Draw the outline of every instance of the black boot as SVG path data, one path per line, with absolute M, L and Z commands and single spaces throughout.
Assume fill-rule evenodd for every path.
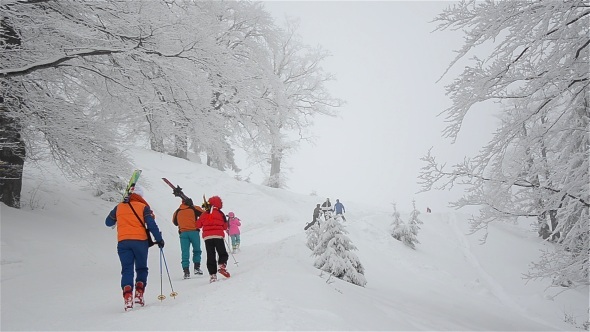
M 184 279 L 188 279 L 190 278 L 190 274 L 188 266 L 187 268 L 183 268 L 184 275 Z
M 203 271 L 200 268 L 200 263 L 194 263 L 194 274 L 197 275 L 203 275 Z

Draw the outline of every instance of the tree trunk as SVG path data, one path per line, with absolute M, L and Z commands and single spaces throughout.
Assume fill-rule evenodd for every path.
M 282 150 L 279 149 L 277 152 L 271 152 L 271 160 L 270 162 L 271 166 L 269 179 L 268 186 L 274 188 L 281 188 L 280 178 L 281 172 Z
M 22 176 L 26 150 L 25 149 L 25 144 L 20 135 L 21 126 L 18 119 L 9 116 L 4 98 L 0 95 L 0 201 L 11 207 L 20 208 L 20 201 L 22 185 Z M 2 34 L 0 34 L 0 41 L 4 42 L 7 49 L 19 48 L 21 44 L 20 36 L 4 19 L 0 19 L 0 30 L 2 30 Z
M 20 126 L 17 120 L 8 116 L 2 101 L 4 100 L 0 99 L 0 201 L 11 207 L 20 208 L 20 200 L 22 185 L 22 176 L 25 157 L 25 145 L 20 134 Z
M 147 121 L 149 125 L 149 133 L 150 149 L 157 152 L 164 153 L 165 151 L 163 138 L 158 127 L 158 124 L 154 117 L 153 113 L 144 107 L 144 113 L 145 111 Z
M 542 161 L 544 166 L 545 174 L 545 178 L 548 187 L 553 187 L 553 183 L 551 182 L 549 169 L 549 165 L 547 153 L 547 149 L 544 143 L 544 138 L 542 137 L 540 138 L 541 146 L 541 153 Z M 557 210 L 552 209 L 548 211 L 549 213 L 549 219 L 548 226 L 551 233 L 550 234 L 554 232 L 558 224 L 557 215 Z M 541 123 L 546 126 L 547 123 L 546 116 L 541 116 Z M 550 240 L 554 241 L 559 238 L 560 234 L 553 234 Z
M 186 130 L 186 126 L 177 124 L 175 127 L 177 127 L 177 133 L 180 133 L 174 135 L 175 139 L 175 149 L 173 155 L 174 156 L 180 158 L 182 158 L 188 160 L 188 156 L 187 152 L 188 148 L 188 140 L 187 138 L 184 134 Z

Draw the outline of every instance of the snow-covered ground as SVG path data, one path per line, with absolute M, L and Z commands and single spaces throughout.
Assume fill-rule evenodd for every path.
M 151 204 L 166 241 L 164 252 L 171 279 L 170 285 L 165 267 L 160 271 L 160 251 L 156 246 L 150 249 L 148 286 L 146 292 L 147 305 L 125 313 L 120 287 L 120 267 L 117 255 L 115 230 L 104 226 L 104 219 L 115 204 L 95 198 L 83 185 L 67 182 L 57 170 L 46 165 L 41 169 L 26 167 L 21 211 L 1 205 L 1 330 L 387 330 L 519 330 L 576 330 L 568 320 L 580 325 L 588 319 L 589 288 L 568 291 L 552 297 L 563 289 L 548 288 L 548 280 L 525 282 L 521 276 L 543 248 L 549 248 L 526 225 L 500 224 L 491 227 L 487 243 L 480 246 L 478 236 L 466 236 L 468 216 L 451 210 L 419 215 L 424 223 L 418 237 L 417 250 L 412 250 L 389 236 L 392 206 L 375 209 L 361 202 L 343 202 L 346 208 L 346 229 L 365 271 L 367 285 L 363 288 L 332 278 L 314 268 L 303 227 L 311 218 L 313 208 L 326 198 L 307 196 L 238 181 L 217 170 L 150 151 L 135 150 L 132 156 L 143 173 L 139 182 L 146 188 L 145 198 Z M 177 230 L 170 218 L 180 202 L 160 177 L 166 177 L 196 201 L 205 196 L 220 195 L 224 201 L 224 213 L 232 211 L 242 220 L 242 250 L 229 260 L 230 278 L 210 285 L 206 276 L 182 280 Z M 171 283 L 177 297 L 171 299 Z M 157 299 L 160 293 L 167 296 L 162 302 Z M 397 207 L 408 212 L 412 207 Z

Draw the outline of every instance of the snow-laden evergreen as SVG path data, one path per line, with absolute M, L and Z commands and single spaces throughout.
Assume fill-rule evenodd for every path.
M 391 228 L 391 236 L 397 240 L 400 241 L 412 249 L 415 249 L 415 245 L 420 242 L 417 237 L 420 228 L 420 224 L 424 223 L 417 217 L 420 213 L 417 209 L 414 200 L 413 203 L 413 209 L 410 214 L 409 219 L 407 223 L 403 221 L 395 203 L 393 204 L 393 208 Z
M 340 219 L 328 214 L 325 222 L 323 222 L 319 228 L 320 233 L 318 241 L 313 251 L 313 255 L 316 256 L 314 266 L 323 271 L 327 272 L 336 277 L 359 286 L 364 286 L 367 282 L 364 276 L 364 268 L 357 255 L 351 252 L 358 249 L 352 243 L 345 228 Z

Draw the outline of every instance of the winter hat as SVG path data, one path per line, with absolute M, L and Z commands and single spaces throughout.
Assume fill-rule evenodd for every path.
M 234 218 L 235 216 L 234 212 L 229 212 L 228 216 L 231 218 Z
M 211 196 L 208 201 L 209 205 L 214 207 L 218 209 L 221 209 L 223 205 L 221 198 L 218 196 Z
M 138 195 L 143 197 L 144 196 L 144 192 L 142 187 L 137 185 L 136 185 L 133 190 L 133 194 L 134 193 Z

